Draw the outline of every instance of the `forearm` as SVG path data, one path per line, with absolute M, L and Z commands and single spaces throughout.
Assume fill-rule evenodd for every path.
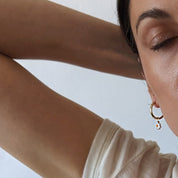
M 112 24 L 92 17 L 64 7 L 46 0 L 5 0 L 7 1 L 0 0 L 1 11 L 0 12 L 0 21 L 1 25 L 0 36 L 0 52 L 5 54 L 13 58 L 22 59 L 47 59 L 61 61 L 97 70 L 116 74 L 136 78 L 140 78 L 140 73 L 141 69 L 137 62 L 136 57 L 131 52 L 121 34 L 120 29 L 117 25 Z

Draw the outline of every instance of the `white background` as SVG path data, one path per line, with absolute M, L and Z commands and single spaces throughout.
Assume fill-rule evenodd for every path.
M 57 92 L 86 107 L 100 116 L 104 118 L 108 118 L 127 130 L 132 130 L 135 136 L 140 138 L 141 137 L 147 140 L 155 140 L 161 148 L 161 152 L 166 153 L 170 152 L 178 155 L 178 145 L 177 138 L 168 127 L 164 121 L 162 121 L 163 129 L 160 131 L 156 131 L 155 126 L 156 122 L 152 119 L 149 113 L 149 108 L 151 101 L 147 91 L 146 84 L 142 81 L 124 78 L 119 76 L 107 74 L 70 65 L 58 62 L 26 60 L 24 61 L 17 61 L 34 75 L 48 86 Z M 113 23 L 117 24 L 116 0 L 72 0 L 68 1 L 64 0 L 55 0 L 54 2 L 67 6 L 88 14 Z M 11 156 L 3 150 L 0 150 L 0 178 L 39 178 L 39 176 L 27 167 Z

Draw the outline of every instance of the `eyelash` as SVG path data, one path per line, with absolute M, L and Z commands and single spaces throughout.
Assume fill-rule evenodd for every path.
M 174 41 L 177 37 L 178 36 L 167 39 L 164 41 L 160 43 L 155 45 L 156 46 L 151 47 L 151 50 L 155 51 L 159 51 L 160 49 L 169 45 L 169 43 L 170 45 L 172 41 L 173 43 L 173 39 Z

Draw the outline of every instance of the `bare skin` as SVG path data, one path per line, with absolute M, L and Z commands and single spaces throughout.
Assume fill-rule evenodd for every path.
M 23 59 L 47 59 L 65 62 L 101 71 L 125 76 L 135 78 L 142 78 L 141 73 L 140 75 L 141 68 L 138 64 L 137 60 L 127 45 L 121 34 L 120 29 L 118 26 L 98 19 L 78 12 L 67 8 L 46 0 L 5 0 L 0 0 L 1 11 L 0 14 L 0 22 L 1 26 L 0 35 L 0 52 L 9 56 L 12 58 Z
M 153 102 L 156 102 L 157 106 L 160 107 L 167 122 L 170 127 L 174 133 L 178 136 L 178 121 L 177 117 L 178 113 L 177 111 L 178 101 L 178 68 L 177 70 L 178 62 L 178 16 L 177 18 L 178 1 L 174 0 L 143 0 L 131 0 L 130 6 L 131 22 L 132 29 L 134 34 L 142 64 L 145 75 L 150 91 Z M 145 12 L 155 9 L 154 13 L 159 11 L 159 15 L 153 17 L 147 17 L 143 19 L 140 22 L 138 29 L 136 29 L 137 23 L 140 15 Z M 160 11 L 164 12 L 160 16 Z
M 52 91 L 10 58 L 0 55 L 0 69 L 1 73 L 0 80 L 1 85 L 0 92 L 0 141 L 0 146 L 12 155 L 39 174 L 43 177 L 55 178 L 60 177 L 69 178 L 76 177 L 81 177 L 86 158 L 91 144 L 96 132 L 102 121 L 98 116 Z
M 12 58 L 35 59 L 47 59 L 61 61 L 70 63 L 101 71 L 108 72 L 135 78 L 141 78 L 141 69 L 130 50 L 123 39 L 120 30 L 117 26 L 77 12 L 63 7 L 45 0 L 0 0 L 1 11 L 0 12 L 0 21 L 1 25 L 0 36 L 0 52 L 5 55 L 0 55 L 0 69 L 1 73 L 0 78 L 0 146 L 8 152 L 40 175 L 45 178 L 81 178 L 85 162 L 91 145 L 97 131 L 102 122 L 102 118 L 54 92 L 43 84 L 22 67 L 12 60 Z

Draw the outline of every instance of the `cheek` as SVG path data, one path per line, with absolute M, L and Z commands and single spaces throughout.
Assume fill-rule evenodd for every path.
M 173 96 L 177 98 L 178 100 L 178 54 L 177 50 L 170 52 L 172 53 L 166 52 L 151 52 L 151 50 L 148 50 L 144 52 L 140 52 L 140 56 L 142 64 L 146 79 L 154 93 L 157 98 L 161 102 L 166 100 L 167 96 Z
M 152 52 L 140 50 L 143 52 L 139 52 L 142 64 L 146 79 L 154 95 L 157 102 L 160 106 L 164 116 L 168 124 L 175 134 L 178 136 L 178 118 L 177 120 L 178 112 L 178 108 L 177 110 L 178 102 L 178 54 L 177 50 L 173 53 L 166 53 L 162 54 L 158 52 Z

